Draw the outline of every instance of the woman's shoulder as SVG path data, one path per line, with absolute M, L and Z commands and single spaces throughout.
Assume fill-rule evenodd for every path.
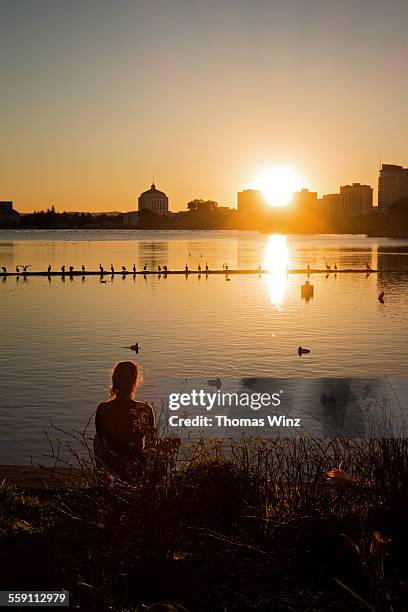
M 103 414 L 109 411 L 112 407 L 112 402 L 110 399 L 99 404 L 97 408 L 97 414 Z
M 149 413 L 153 411 L 153 406 L 151 403 L 144 401 L 136 400 L 132 400 L 131 409 L 140 412 L 149 412 Z

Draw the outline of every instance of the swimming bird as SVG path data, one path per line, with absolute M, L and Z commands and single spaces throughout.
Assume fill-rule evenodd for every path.
M 214 386 L 218 389 L 217 390 L 221 389 L 222 383 L 221 379 L 218 377 L 215 379 L 211 379 L 207 381 L 207 384 L 210 386 Z
M 107 284 L 107 281 L 101 278 L 100 281 L 100 283 L 105 284 Z
M 300 346 L 298 348 L 298 355 L 300 356 L 304 354 L 307 354 L 311 352 L 312 351 L 306 348 L 304 348 Z
M 140 346 L 139 347 L 139 343 L 136 342 L 136 343 L 130 346 L 123 348 L 126 348 L 130 350 L 134 351 L 138 354 Z
M 133 264 L 133 273 L 136 274 L 136 266 L 137 265 Z
M 2 270 L 5 275 L 7 272 L 7 271 L 6 267 L 2 266 Z
M 111 273 L 114 274 L 115 272 L 113 264 L 111 264 L 110 269 L 111 269 Z
M 384 291 L 379 294 L 378 299 L 380 303 L 384 303 L 385 292 Z

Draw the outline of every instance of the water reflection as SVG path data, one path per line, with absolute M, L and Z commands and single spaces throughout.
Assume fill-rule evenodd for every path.
M 270 300 L 272 304 L 278 307 L 282 304 L 284 299 L 287 285 L 287 270 L 289 266 L 289 251 L 287 243 L 287 237 L 284 235 L 271 235 L 268 240 L 265 252 L 263 264 L 263 268 L 269 270 L 270 274 L 265 277 L 268 287 L 270 295 Z

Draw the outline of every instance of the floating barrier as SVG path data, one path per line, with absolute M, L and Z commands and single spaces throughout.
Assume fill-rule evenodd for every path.
M 187 271 L 183 269 L 179 270 L 156 271 L 152 270 L 125 271 L 116 271 L 113 273 L 107 270 L 102 273 L 99 271 L 83 271 L 77 270 L 71 271 L 53 271 L 49 272 L 45 271 L 9 272 L 0 272 L 0 277 L 33 277 L 37 276 L 44 277 L 71 277 L 94 276 L 104 277 L 117 276 L 147 276 L 152 275 L 159 276 L 182 275 L 213 275 L 217 274 L 226 275 L 255 274 L 262 275 L 274 273 L 268 269 L 238 269 L 202 270 L 190 269 Z M 334 275 L 345 273 L 362 273 L 367 274 L 379 272 L 375 269 L 360 269 L 348 268 L 346 269 L 329 270 L 323 269 L 291 269 L 287 270 L 287 274 L 307 275 L 320 274 Z

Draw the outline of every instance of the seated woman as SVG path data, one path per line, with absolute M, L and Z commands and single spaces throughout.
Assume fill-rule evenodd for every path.
M 98 463 L 120 477 L 125 477 L 131 473 L 133 466 L 142 466 L 146 457 L 146 450 L 155 444 L 156 432 L 156 423 L 153 409 L 148 403 L 134 400 L 133 397 L 135 392 L 138 374 L 137 364 L 129 361 L 117 363 L 114 369 L 112 377 L 111 399 L 100 404 L 97 409 L 95 418 L 96 434 L 94 440 L 94 453 Z

